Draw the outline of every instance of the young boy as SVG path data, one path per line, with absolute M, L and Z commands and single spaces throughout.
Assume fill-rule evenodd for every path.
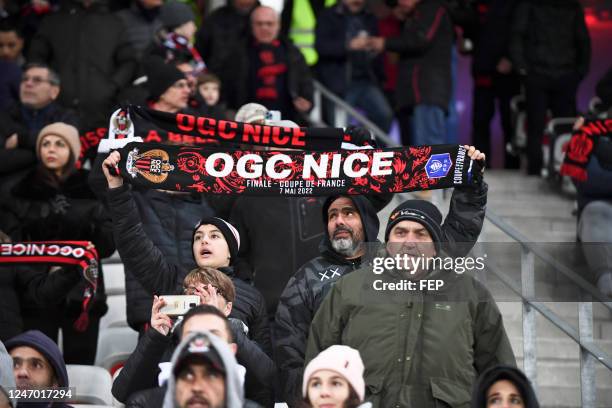
M 201 73 L 197 79 L 197 91 L 195 97 L 197 104 L 196 110 L 200 115 L 210 117 L 217 119 L 227 119 L 224 104 L 219 103 L 221 83 L 218 77 L 210 73 Z

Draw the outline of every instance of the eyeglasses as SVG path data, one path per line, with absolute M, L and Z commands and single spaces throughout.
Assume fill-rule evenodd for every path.
M 21 77 L 21 82 L 24 83 L 31 81 L 33 84 L 38 85 L 44 82 L 51 83 L 53 83 L 48 79 L 46 79 L 39 76 L 26 76 L 28 75 Z

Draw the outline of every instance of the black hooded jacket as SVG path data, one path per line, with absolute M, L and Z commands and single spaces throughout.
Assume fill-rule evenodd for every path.
M 333 249 L 328 234 L 325 234 L 320 244 L 319 248 L 321 255 L 305 263 L 289 281 L 280 298 L 275 318 L 275 357 L 280 374 L 283 401 L 290 402 L 299 397 L 302 383 L 302 373 L 306 348 L 306 342 L 311 322 L 319 306 L 334 282 L 342 276 L 360 268 L 364 257 L 348 260 Z M 361 217 L 366 243 L 377 243 L 379 220 L 375 209 L 369 200 L 363 196 L 350 196 Z M 337 197 L 329 197 L 322 206 L 323 225 L 327 225 L 327 212 L 329 207 Z
M 130 186 L 126 184 L 118 188 L 108 190 L 108 203 L 114 223 L 114 233 L 117 249 L 125 266 L 150 294 L 170 295 L 175 294 L 182 294 L 183 281 L 189 271 L 169 261 L 144 231 L 139 213 L 130 190 Z M 230 317 L 236 318 L 244 322 L 249 329 L 249 335 L 266 353 L 271 354 L 270 334 L 264 300 L 258 290 L 243 280 L 235 276 L 234 268 L 227 267 L 219 269 L 231 278 L 236 290 L 236 297 Z
M 525 408 L 539 408 L 539 404 L 534 391 L 528 379 L 522 371 L 514 367 L 508 366 L 501 365 L 492 367 L 481 374 L 478 379 L 473 388 L 471 408 L 487 408 L 487 390 L 496 382 L 502 380 L 507 380 L 513 383 L 520 392 L 523 402 Z

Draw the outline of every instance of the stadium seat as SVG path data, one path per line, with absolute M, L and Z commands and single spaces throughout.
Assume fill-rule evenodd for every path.
M 98 341 L 98 347 L 95 362 L 96 366 L 109 370 L 118 364 L 126 360 L 136 347 L 138 340 L 138 333 L 128 327 L 108 327 L 100 330 Z
M 73 402 L 77 404 L 86 404 L 90 407 L 94 404 L 105 406 L 112 406 L 112 393 L 111 395 L 112 380 L 108 371 L 100 367 L 84 365 L 67 365 L 67 369 L 70 385 L 76 393 L 71 400 Z

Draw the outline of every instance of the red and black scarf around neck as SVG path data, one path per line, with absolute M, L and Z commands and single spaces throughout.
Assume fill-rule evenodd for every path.
M 560 169 L 560 174 L 569 176 L 578 181 L 583 182 L 588 179 L 587 168 L 592 155 L 595 151 L 600 140 L 603 136 L 612 137 L 612 119 L 595 119 L 593 120 L 586 120 L 584 124 L 579 129 L 575 130 L 566 148 L 565 157 Z
M 99 261 L 97 251 L 92 243 L 88 241 L 38 241 L 34 242 L 27 242 L 5 243 L 0 244 L 0 264 L 18 264 L 25 265 L 34 263 L 58 266 L 75 266 L 80 267 L 81 273 L 87 284 L 83 294 L 82 311 L 79 317 L 74 324 L 75 331 L 83 331 L 87 329 L 89 321 L 88 313 L 97 289 L 99 274 Z

